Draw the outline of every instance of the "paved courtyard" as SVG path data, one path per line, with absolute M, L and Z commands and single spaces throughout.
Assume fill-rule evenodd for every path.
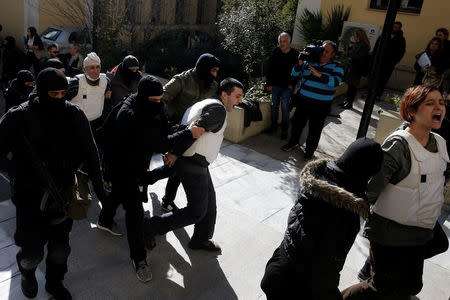
M 153 280 L 147 284 L 140 283 L 136 278 L 129 257 L 126 237 L 113 237 L 95 228 L 95 224 L 100 207 L 96 200 L 91 207 L 89 218 L 75 223 L 71 238 L 72 252 L 69 261 L 69 270 L 65 282 L 75 299 L 266 299 L 259 286 L 267 261 L 282 239 L 288 213 L 295 200 L 298 184 L 298 174 L 303 166 L 302 154 L 298 149 L 288 154 L 278 149 L 284 143 L 276 136 L 262 134 L 239 144 L 223 143 L 218 159 L 211 165 L 210 169 L 217 195 L 218 216 L 214 239 L 221 245 L 223 252 L 218 256 L 203 252 L 190 250 L 187 246 L 193 228 L 190 226 L 157 238 L 157 247 L 147 255 L 153 274 Z M 6 179 L 1 176 L 0 181 L 0 299 L 24 299 L 20 289 L 20 278 L 15 259 L 17 248 L 12 241 L 15 228 L 15 209 L 10 200 Z M 362 102 L 358 101 L 354 110 L 346 111 L 335 109 L 342 117 L 329 117 L 317 153 L 317 157 L 337 158 L 355 138 L 362 109 Z M 425 262 L 424 288 L 417 298 L 423 300 L 448 300 L 450 295 L 450 250 Z M 356 273 L 363 263 L 368 252 L 368 242 L 359 235 L 348 256 L 341 278 L 340 289 L 357 282 Z M 164 194 L 165 179 L 149 187 L 149 202 L 144 205 L 147 214 L 161 214 L 160 200 Z M 49 295 L 44 290 L 44 278 L 45 264 L 41 263 L 37 271 L 39 286 L 38 299 L 48 299 Z M 441 218 L 445 231 L 450 239 L 450 219 L 448 211 L 443 210 Z M 124 212 L 120 207 L 116 219 L 120 228 L 125 231 Z M 175 200 L 180 207 L 187 201 L 181 186 Z M 374 134 L 377 115 L 373 114 L 369 136 Z M 161 156 L 154 156 L 152 167 L 162 164 Z

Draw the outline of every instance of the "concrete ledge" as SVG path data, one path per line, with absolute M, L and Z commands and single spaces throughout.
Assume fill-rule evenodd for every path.
M 401 125 L 402 121 L 399 112 L 390 110 L 388 111 L 383 111 L 380 116 L 376 130 L 376 132 L 374 140 L 379 143 L 382 144 L 386 138 L 388 136 L 397 128 Z
M 414 69 L 409 66 L 403 65 L 397 65 L 394 70 L 387 84 L 387 87 L 391 89 L 398 90 L 405 90 L 413 85 L 414 80 L 416 74 Z
M 251 122 L 250 127 L 244 127 L 244 109 L 240 108 L 235 108 L 232 112 L 228 113 L 227 120 L 227 127 L 224 133 L 225 139 L 231 142 L 235 143 L 239 143 L 250 137 L 257 135 L 271 127 L 271 102 L 264 102 L 260 104 L 260 108 L 262 115 L 262 121 Z M 347 91 L 347 85 L 343 82 L 336 90 L 335 94 L 335 98 L 346 93 Z M 294 108 L 291 112 L 290 117 L 292 117 L 295 110 Z M 281 110 L 279 113 L 279 119 L 281 123 Z

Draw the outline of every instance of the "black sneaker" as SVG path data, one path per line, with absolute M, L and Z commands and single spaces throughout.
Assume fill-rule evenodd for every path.
M 221 248 L 218 244 L 211 240 L 208 240 L 204 242 L 200 242 L 192 241 L 192 240 L 188 243 L 188 247 L 191 249 L 196 250 L 203 250 L 211 252 L 221 252 Z
M 111 234 L 115 236 L 123 236 L 123 233 L 118 230 L 117 227 L 116 223 L 113 222 L 111 225 L 107 225 L 102 223 L 99 221 L 98 220 L 97 225 L 96 223 L 98 229 L 102 230 Z
M 297 145 L 298 147 L 298 143 L 288 143 L 284 145 L 281 147 L 281 151 L 282 150 L 286 152 L 289 152 L 293 150 Z
M 162 205 L 162 210 L 165 212 L 170 212 L 175 211 L 179 209 L 173 201 L 171 202 L 164 202 L 163 200 Z
M 38 290 L 38 284 L 35 276 L 34 273 L 32 274 L 26 275 L 26 276 L 22 274 L 21 277 L 21 288 L 24 295 L 28 298 L 32 298 L 36 297 Z
M 61 281 L 47 281 L 45 285 L 45 287 L 46 291 L 54 297 L 54 299 L 59 300 L 71 300 L 72 298 L 71 294 L 70 293 L 63 285 Z
M 132 262 L 135 269 L 137 278 L 142 282 L 145 283 L 151 280 L 152 278 L 152 273 L 146 261 L 147 260 L 143 260 L 137 263 L 133 261 Z

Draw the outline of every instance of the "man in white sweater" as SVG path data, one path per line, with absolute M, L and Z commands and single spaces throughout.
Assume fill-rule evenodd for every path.
M 240 82 L 232 78 L 227 78 L 222 81 L 219 88 L 219 94 L 217 98 L 211 98 L 198 102 L 186 110 L 182 120 L 183 124 L 194 124 L 199 127 L 205 128 L 205 133 L 199 138 L 177 159 L 171 154 L 167 155 L 166 163 L 170 165 L 176 160 L 175 169 L 180 178 L 187 196 L 187 206 L 178 210 L 162 215 L 144 219 L 144 233 L 148 249 L 155 246 L 154 235 L 162 235 L 175 229 L 195 224 L 193 235 L 188 245 L 192 249 L 200 249 L 221 252 L 221 247 L 211 240 L 213 235 L 216 221 L 216 201 L 215 192 L 208 167 L 217 157 L 223 138 L 223 134 L 226 127 L 226 113 L 233 110 L 234 106 L 242 102 L 243 86 Z

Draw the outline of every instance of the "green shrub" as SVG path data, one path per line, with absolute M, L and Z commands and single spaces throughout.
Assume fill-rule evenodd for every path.
M 243 97 L 245 99 L 253 99 L 258 101 L 259 102 L 271 102 L 271 94 L 266 92 L 265 89 L 265 84 L 263 81 L 259 81 L 254 83 L 253 84 L 245 93 Z

